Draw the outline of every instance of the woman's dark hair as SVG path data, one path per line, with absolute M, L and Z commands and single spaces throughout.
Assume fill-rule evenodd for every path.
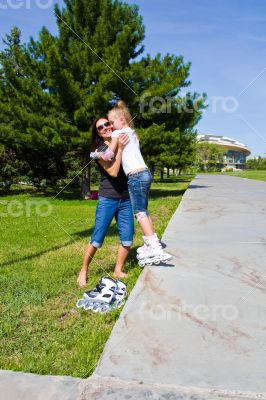
M 105 119 L 108 120 L 108 117 L 106 116 L 101 116 L 97 118 L 96 118 L 93 123 L 92 126 L 92 134 L 91 143 L 92 151 L 94 151 L 102 145 L 104 144 L 103 138 L 99 136 L 98 131 L 96 127 L 97 122 L 101 119 Z

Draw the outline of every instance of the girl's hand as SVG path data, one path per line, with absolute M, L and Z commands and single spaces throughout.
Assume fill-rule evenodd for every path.
M 126 134 L 120 134 L 119 136 L 119 140 L 118 145 L 120 149 L 124 149 L 124 147 L 128 144 L 130 140 L 128 136 L 128 134 L 124 133 Z

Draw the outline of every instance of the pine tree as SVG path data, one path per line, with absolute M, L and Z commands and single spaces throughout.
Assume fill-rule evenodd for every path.
M 65 175 L 62 159 L 67 150 L 68 146 L 65 135 L 73 135 L 75 130 L 63 120 L 63 116 L 53 98 L 41 86 L 42 79 L 41 66 L 32 56 L 29 49 L 21 43 L 19 29 L 13 28 L 10 35 L 7 35 L 5 41 L 6 49 L 0 53 L 1 73 L 0 89 L 1 107 L 0 143 L 7 153 L 23 163 L 20 175 L 26 174 L 37 186 L 43 181 L 53 184 L 58 178 Z

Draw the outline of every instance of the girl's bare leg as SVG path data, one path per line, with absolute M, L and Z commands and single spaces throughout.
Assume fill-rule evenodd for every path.
M 154 235 L 152 220 L 151 220 L 150 216 L 145 216 L 139 220 L 139 225 L 144 236 L 150 236 Z
M 128 246 L 122 246 L 121 243 L 118 250 L 118 254 L 116 263 L 113 275 L 116 278 L 127 278 L 128 276 L 129 275 L 121 271 L 125 263 L 129 253 L 130 249 L 130 247 Z
M 154 229 L 153 222 L 150 215 L 148 217 L 152 231 L 154 232 Z
M 98 249 L 91 244 L 88 244 L 85 251 L 84 255 L 83 262 L 79 275 L 77 279 L 77 282 L 80 287 L 82 287 L 86 286 L 87 280 L 88 269 L 89 265 L 93 258 L 97 250 Z

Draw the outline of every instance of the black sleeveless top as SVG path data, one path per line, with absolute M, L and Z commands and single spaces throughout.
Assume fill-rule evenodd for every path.
M 120 169 L 118 174 L 117 177 L 113 177 L 109 175 L 101 165 L 97 162 L 101 175 L 101 178 L 99 188 L 99 195 L 107 198 L 114 199 L 124 199 L 129 197 L 127 179 L 127 177 L 124 172 L 122 166 L 120 166 Z

